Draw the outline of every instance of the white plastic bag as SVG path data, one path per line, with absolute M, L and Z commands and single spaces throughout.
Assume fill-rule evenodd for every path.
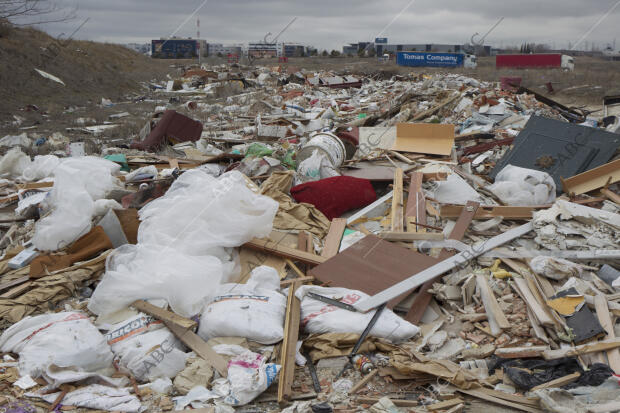
M 318 149 L 315 149 L 311 156 L 301 162 L 296 171 L 302 176 L 302 180 L 307 181 L 314 181 L 336 176 L 340 176 L 340 174 L 328 158 L 324 153 L 320 153 Z
M 112 353 L 104 337 L 84 314 L 75 312 L 62 312 L 53 314 L 47 314 L 31 317 L 26 317 L 6 330 L 0 337 L 0 351 L 17 353 L 20 355 L 18 367 L 21 375 L 28 374 L 33 377 L 38 377 L 51 365 L 62 367 L 72 367 L 79 371 L 93 372 L 105 369 L 112 368 Z
M 163 322 L 141 313 L 112 327 L 106 335 L 107 341 L 119 365 L 125 369 L 130 371 L 139 382 L 150 381 L 160 378 L 173 378 L 184 368 L 187 354 L 182 351 L 183 346 L 179 341 L 168 329 L 163 327 Z
M 205 340 L 215 337 L 244 337 L 249 340 L 264 344 L 273 344 L 282 340 L 284 333 L 284 323 L 286 308 L 286 297 L 278 292 L 280 279 L 277 270 L 267 266 L 261 266 L 254 269 L 246 284 L 224 284 L 219 287 L 215 297 L 203 310 L 198 334 Z
M 40 251 L 55 251 L 67 246 L 91 230 L 91 220 L 95 211 L 95 201 L 102 198 L 118 185 L 118 180 L 111 174 L 116 174 L 120 169 L 120 165 L 107 160 L 95 157 L 86 156 L 64 159 L 54 171 L 55 178 L 54 185 L 50 195 L 46 200 L 53 212 L 37 222 L 33 239 L 34 246 Z
M 21 179 L 25 181 L 36 181 L 53 176 L 55 169 L 60 165 L 61 159 L 54 155 L 41 155 L 33 157 L 35 158 L 27 168 L 25 168 L 22 174 Z
M 539 205 L 550 204 L 554 202 L 556 197 L 556 186 L 551 176 L 545 172 L 508 165 L 496 175 L 495 183 L 487 188 L 493 193 L 504 203 L 513 206 Z
M 18 146 L 9 150 L 0 160 L 0 176 L 10 178 L 14 178 L 20 176 L 30 166 L 31 162 L 30 157 L 22 152 L 20 147 Z
M 296 297 L 301 300 L 301 325 L 307 333 L 313 334 L 334 333 L 352 333 L 361 334 L 373 317 L 374 312 L 362 313 L 349 311 L 317 300 L 305 294 L 311 292 L 326 297 L 335 299 L 351 305 L 369 296 L 361 291 L 338 288 L 331 288 L 312 286 L 302 286 L 295 293 Z M 393 342 L 398 342 L 406 340 L 418 334 L 419 328 L 398 316 L 388 309 L 384 309 L 375 325 L 370 332 L 370 336 L 384 338 Z
M 247 188 L 244 176 L 235 170 L 216 178 L 201 170 L 190 170 L 181 175 L 164 195 L 148 204 L 140 210 L 141 224 L 138 231 L 138 244 L 121 246 L 107 261 L 105 275 L 90 299 L 89 310 L 100 315 L 108 314 L 122 309 L 137 299 L 165 298 L 175 313 L 188 317 L 199 313 L 221 283 L 227 280 L 236 267 L 230 248 L 240 246 L 254 237 L 265 237 L 270 233 L 274 217 L 279 205 L 271 198 L 256 194 Z

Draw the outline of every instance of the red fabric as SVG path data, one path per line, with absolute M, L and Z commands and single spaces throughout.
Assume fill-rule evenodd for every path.
M 370 180 L 344 176 L 323 179 L 318 181 L 301 184 L 291 188 L 290 192 L 293 198 L 298 202 L 305 202 L 313 205 L 323 213 L 330 220 L 339 217 L 345 212 L 354 209 L 361 208 L 375 201 L 377 197 Z

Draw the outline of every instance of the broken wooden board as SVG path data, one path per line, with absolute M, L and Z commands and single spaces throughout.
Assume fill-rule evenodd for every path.
M 607 339 L 614 339 L 615 335 L 614 326 L 609 311 L 607 301 L 604 295 L 599 294 L 594 297 L 594 302 L 597 316 L 600 323 L 607 333 Z M 620 351 L 617 347 L 616 349 L 607 350 L 607 356 L 610 368 L 616 373 L 620 375 Z
M 529 404 L 523 403 L 519 401 L 515 402 L 505 400 L 494 395 L 487 394 L 487 392 L 480 390 L 474 390 L 456 389 L 456 391 L 474 397 L 498 404 L 505 406 L 514 408 L 515 409 L 532 413 L 541 413 L 544 411 L 538 408 L 533 407 Z M 526 401 L 530 400 L 522 396 L 520 397 Z
M 532 219 L 532 213 L 538 209 L 548 208 L 550 206 L 480 206 L 477 211 L 474 219 L 489 219 L 501 216 L 506 219 Z M 440 209 L 440 216 L 443 218 L 453 219 L 458 217 L 464 207 L 457 205 L 442 205 Z
M 530 388 L 530 392 L 535 392 L 533 391 L 549 388 L 559 388 L 563 386 L 574 382 L 578 380 L 581 375 L 578 371 L 574 373 L 570 374 L 550 381 L 536 386 L 531 389 Z
M 407 205 L 407 208 L 405 216 L 407 229 L 408 232 L 426 232 L 426 228 L 416 225 L 416 223 L 427 224 L 426 215 L 426 200 L 423 192 L 422 191 L 422 182 L 425 176 L 420 172 L 414 172 L 411 176 Z
M 543 352 L 543 357 L 547 360 L 551 360 L 566 357 L 571 357 L 595 352 L 613 349 L 620 347 L 620 338 L 616 338 L 590 343 L 568 348 L 563 348 L 554 350 L 548 349 Z
M 421 320 L 430 302 L 433 295 L 427 291 L 432 288 L 432 284 L 436 279 L 436 278 L 429 280 L 421 287 L 419 292 L 415 297 L 413 302 L 409 310 L 406 315 L 405 319 L 410 322 L 416 324 Z M 449 236 L 449 239 L 460 240 L 463 238 L 480 204 L 469 200 L 464 208 L 463 208 L 455 225 Z M 453 255 L 453 253 L 443 249 L 440 254 L 440 258 L 445 259 Z
M 306 264 L 315 265 L 321 264 L 327 261 L 327 259 L 318 255 L 298 250 L 298 249 L 279 244 L 269 239 L 264 239 L 254 238 L 243 245 L 251 248 L 267 252 L 274 255 L 292 259 Z
M 490 328 L 493 335 L 497 337 L 501 334 L 503 329 L 509 329 L 511 325 L 506 318 L 497 301 L 491 289 L 485 276 L 479 273 L 476 278 L 478 289 L 480 293 L 483 304 L 486 311 Z
M 517 292 L 521 295 L 521 298 L 525 301 L 527 306 L 531 309 L 532 313 L 536 316 L 540 324 L 550 327 L 556 325 L 555 324 L 552 318 L 549 314 L 547 309 L 545 305 L 537 300 L 534 295 L 530 289 L 526 280 L 522 278 L 515 277 L 514 280 L 517 288 Z
M 140 311 L 152 316 L 165 322 L 170 322 L 175 324 L 183 328 L 193 329 L 197 326 L 197 322 L 193 320 L 177 315 L 177 314 L 149 303 L 143 300 L 137 300 L 131 304 L 134 308 Z
M 403 170 L 399 168 L 394 169 L 393 192 L 391 214 L 391 232 L 404 232 L 403 218 L 403 204 L 404 200 L 403 195 Z
M 605 189 L 601 189 L 601 193 L 607 197 L 608 199 L 617 204 L 620 205 L 620 195 L 619 195 L 607 188 L 603 188 Z
M 166 326 L 179 340 L 214 367 L 223 377 L 227 377 L 228 365 L 225 359 L 220 355 L 214 351 L 212 347 L 207 344 L 202 338 L 190 330 L 171 322 L 164 322 Z
M 542 356 L 543 351 L 547 350 L 549 348 L 546 346 L 531 346 L 527 347 L 509 347 L 499 348 L 495 350 L 494 355 L 501 358 L 517 359 L 524 358 L 537 358 Z
M 392 182 L 394 177 L 394 172 L 395 168 L 392 166 L 377 165 L 370 162 L 360 162 L 351 167 L 341 168 L 341 172 L 343 176 L 348 176 L 363 179 L 367 179 L 371 181 L 384 182 Z M 403 168 L 403 172 L 406 172 L 414 167 L 411 166 Z M 412 162 L 409 159 L 408 162 Z M 363 167 L 359 166 L 363 165 Z
M 330 258 L 338 254 L 343 234 L 347 224 L 346 219 L 342 218 L 334 218 L 330 225 L 329 231 L 326 237 L 321 256 L 325 258 Z
M 532 222 L 528 223 L 505 232 L 500 235 L 489 239 L 483 244 L 482 248 L 475 249 L 471 248 L 438 263 L 422 271 L 415 272 L 408 278 L 397 283 L 375 295 L 362 300 L 353 306 L 359 311 L 365 312 L 402 295 L 445 273 L 459 266 L 464 265 L 471 260 L 490 250 L 502 245 L 528 233 L 533 229 Z
M 377 234 L 378 237 L 387 241 L 401 241 L 408 242 L 406 241 L 424 240 L 441 241 L 445 239 L 444 233 L 416 232 L 395 232 L 388 231 L 384 232 L 381 232 Z
M 577 195 L 589 192 L 620 181 L 620 159 L 613 161 L 566 179 L 561 179 L 563 188 L 566 193 Z
M 375 294 L 406 278 L 412 271 L 421 270 L 435 264 L 437 260 L 433 258 L 390 243 L 372 235 L 368 235 L 361 240 L 323 263 L 311 269 L 308 273 L 322 282 L 330 282 L 331 287 L 342 287 L 362 291 L 370 295 Z
M 292 395 L 292 386 L 294 378 L 295 368 L 295 357 L 300 325 L 301 307 L 300 301 L 295 295 L 296 290 L 303 284 L 300 280 L 290 285 L 288 294 L 285 320 L 284 337 L 281 348 L 281 363 L 282 367 L 280 371 L 278 387 L 278 403 L 282 403 L 290 399 Z

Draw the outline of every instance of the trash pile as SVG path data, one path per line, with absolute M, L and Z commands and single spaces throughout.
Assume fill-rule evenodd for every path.
M 483 82 L 456 74 L 381 77 L 343 73 L 312 73 L 290 67 L 244 67 L 236 65 L 191 67 L 165 84 L 151 84 L 149 98 L 159 106 L 141 131 L 124 142 L 106 141 L 104 128 L 98 138 L 102 144 L 88 154 L 60 132 L 45 140 L 46 154 L 28 133 L 0 138 L 2 190 L 0 285 L 1 408 L 14 412 L 71 411 L 161 412 L 187 410 L 202 412 L 262 411 L 305 412 L 358 411 L 385 412 L 459 412 L 501 407 L 512 412 L 620 411 L 620 195 L 619 118 L 597 118 L 521 87 Z

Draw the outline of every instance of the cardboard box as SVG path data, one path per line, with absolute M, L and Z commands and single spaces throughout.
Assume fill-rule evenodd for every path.
M 396 139 L 392 149 L 394 151 L 419 153 L 449 156 L 454 144 L 454 125 L 446 124 L 412 123 L 397 123 Z

